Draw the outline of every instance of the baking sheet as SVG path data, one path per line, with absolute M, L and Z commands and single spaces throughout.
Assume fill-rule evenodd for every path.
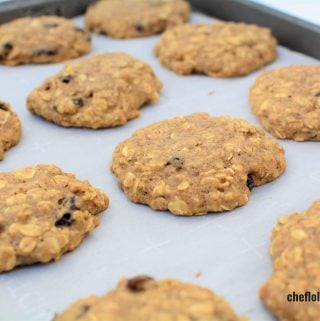
M 157 121 L 198 111 L 206 111 L 213 115 L 229 115 L 243 118 L 258 126 L 258 121 L 250 111 L 248 100 L 249 88 L 260 71 L 243 78 L 225 79 L 213 79 L 202 75 L 179 76 L 161 66 L 152 53 L 152 49 L 160 36 L 129 40 L 113 40 L 103 36 L 93 35 L 93 53 L 117 51 L 125 51 L 151 64 L 158 76 L 165 83 L 160 102 L 143 108 L 141 116 L 122 127 L 100 130 L 76 129 L 65 129 L 31 115 L 26 109 L 25 102 L 28 93 L 45 79 L 60 70 L 63 64 L 36 66 L 0 67 L 1 100 L 10 102 L 22 120 L 23 134 L 20 144 L 6 153 L 5 160 L 0 163 L 0 171 L 7 171 L 29 165 L 53 163 L 104 190 L 110 198 L 110 208 L 100 216 L 101 224 L 75 251 L 64 256 L 59 262 L 20 268 L 5 274 L 0 274 L 0 321 L 50 321 L 55 313 L 63 310 L 73 301 L 92 294 L 101 295 L 113 288 L 120 277 L 147 274 L 157 278 L 172 277 L 209 287 L 228 300 L 239 314 L 248 316 L 255 321 L 269 321 L 274 320 L 261 304 L 257 295 L 259 287 L 270 275 L 272 266 L 268 251 L 270 233 L 279 216 L 307 208 L 314 200 L 319 199 L 320 181 L 320 150 L 317 142 L 306 142 L 280 141 L 286 151 L 288 168 L 284 175 L 275 181 L 253 190 L 248 205 L 227 213 L 187 218 L 174 216 L 166 212 L 156 212 L 146 206 L 131 203 L 117 186 L 116 180 L 109 170 L 113 150 L 118 143 L 129 137 L 137 129 Z M 319 63 L 319 61 L 284 48 L 279 48 L 279 59 L 265 69 L 269 69 L 294 63 Z M 209 22 L 213 19 L 194 12 L 192 22 Z M 83 25 L 82 17 L 74 19 L 79 26 Z M 202 272 L 202 276 L 197 279 L 196 272 Z

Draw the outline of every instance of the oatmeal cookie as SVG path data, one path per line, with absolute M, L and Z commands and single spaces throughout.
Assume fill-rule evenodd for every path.
M 9 105 L 1 101 L 0 102 L 0 160 L 3 160 L 4 156 L 4 152 L 14 146 L 19 142 L 21 134 L 21 126 L 20 121 L 16 113 L 14 113 Z
M 211 212 L 219 212 L 233 209 L 247 203 L 252 188 L 274 180 L 281 175 L 286 166 L 283 149 L 277 142 L 267 137 L 261 130 L 241 119 L 234 119 L 226 116 L 220 117 L 212 117 L 205 113 L 196 113 L 189 116 L 182 116 L 156 123 L 139 130 L 129 139 L 118 145 L 114 152 L 111 168 L 118 179 L 118 183 L 130 200 L 148 205 L 157 210 L 168 210 L 175 215 L 199 215 Z
M 187 1 L 183 0 L 110 0 L 98 2 L 90 7 L 87 11 L 85 18 L 87 28 L 92 31 L 108 35 L 115 38 L 128 38 L 148 36 L 159 33 L 174 26 L 181 24 L 188 20 L 190 15 L 190 6 Z
M 272 234 L 272 241 L 270 250 L 274 263 L 273 271 L 272 275 L 269 279 L 262 287 L 260 291 L 260 297 L 269 310 L 281 321 L 316 321 L 320 320 L 320 307 L 319 302 L 300 302 L 294 301 L 294 291 L 296 295 L 305 295 L 306 291 L 310 294 L 317 294 L 320 290 L 320 277 L 319 273 L 320 269 L 320 201 L 316 201 L 309 209 L 300 214 L 296 213 L 280 218 Z
M 0 174 L 0 272 L 11 270 L 18 266 L 27 265 L 35 263 L 46 263 L 53 260 L 59 260 L 63 254 L 76 248 L 87 235 L 99 224 L 99 220 L 95 215 L 106 209 L 108 205 L 108 197 L 101 191 L 93 187 L 86 181 L 78 181 L 74 175 L 62 172 L 59 168 L 53 165 L 38 165 Z
M 61 17 L 53 16 L 43 16 L 39 17 L 30 17 L 20 18 L 4 24 L 0 25 L 0 64 L 10 65 L 55 63 L 71 59 L 82 56 L 89 52 L 91 48 L 91 42 L 89 34 L 75 25 L 72 21 Z
M 213 77 L 224 77 L 243 76 L 261 68 L 276 59 L 277 55 L 277 41 L 272 35 L 269 29 L 243 23 L 225 22 L 220 22 L 212 24 L 187 24 L 179 26 L 165 32 L 156 46 L 154 52 L 164 66 L 179 74 L 184 75 L 195 73 L 201 73 Z
M 172 279 L 167 279 L 158 281 L 146 276 L 139 276 L 132 279 L 122 279 L 119 283 L 116 289 L 101 297 L 92 296 L 86 299 L 83 299 L 71 305 L 66 311 L 61 314 L 56 316 L 53 321 L 74 321 L 78 320 L 85 321 L 97 320 L 110 321 L 180 321 L 247 321 L 247 318 L 237 316 L 230 305 L 222 298 L 218 296 L 208 289 L 193 284 L 185 283 Z
M 158 80 L 150 66 L 125 53 L 117 52 L 108 54 L 100 54 L 79 62 L 69 64 L 58 74 L 48 79 L 38 88 L 29 95 L 27 103 L 29 110 L 33 113 L 64 127 L 76 127 L 99 128 L 114 127 L 124 124 L 129 120 L 140 115 L 139 109 L 149 102 L 156 102 L 159 98 L 159 93 L 163 84 Z
M 320 141 L 320 65 L 292 65 L 265 72 L 259 76 L 251 89 L 250 96 L 251 107 L 254 114 L 256 114 L 264 128 L 272 133 L 275 137 L 283 139 L 292 139 L 298 141 L 315 140 Z

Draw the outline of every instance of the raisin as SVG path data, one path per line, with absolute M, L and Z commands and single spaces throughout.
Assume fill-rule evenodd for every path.
M 166 166 L 169 166 L 170 165 L 178 169 L 181 169 L 184 164 L 185 161 L 184 160 L 182 157 L 172 157 L 166 164 Z
M 63 76 L 61 79 L 62 82 L 66 84 L 70 83 L 73 78 L 71 75 L 65 75 L 67 76 Z
M 320 92 L 319 92 L 315 94 L 315 97 L 320 97 Z
M 72 101 L 74 104 L 80 107 L 83 107 L 84 106 L 84 102 L 82 98 L 74 98 Z
M 69 213 L 65 213 L 62 217 L 55 222 L 55 226 L 58 227 L 71 226 L 73 222 L 73 219 L 71 214 Z
M 13 44 L 10 42 L 5 43 L 3 44 L 3 48 L 7 51 L 11 51 L 13 48 Z
M 248 174 L 247 179 L 246 185 L 250 191 L 255 187 L 254 179 L 253 178 L 251 174 Z
M 7 42 L 2 44 L 2 48 L 0 56 L 0 60 L 1 60 L 5 59 L 13 48 L 13 46 L 11 42 Z
M 127 283 L 127 287 L 130 291 L 135 292 L 140 292 L 145 290 L 144 286 L 146 282 L 147 282 L 154 279 L 148 276 L 142 275 L 128 280 Z
M 136 23 L 135 26 L 135 30 L 139 32 L 143 32 L 144 30 L 144 26 L 140 23 Z
M 88 312 L 90 308 L 90 306 L 88 305 L 84 305 L 80 307 L 78 316 L 77 316 L 78 318 L 82 316 Z
M 35 50 L 34 53 L 35 56 L 47 55 L 48 56 L 53 56 L 58 54 L 58 51 L 55 49 L 37 49 L 39 50 Z
M 8 111 L 8 108 L 5 103 L 0 102 L 0 108 L 1 110 Z

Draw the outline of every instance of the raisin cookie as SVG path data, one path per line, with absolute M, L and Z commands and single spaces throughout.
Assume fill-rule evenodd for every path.
M 99 223 L 99 219 L 95 215 L 107 208 L 109 202 L 107 196 L 101 191 L 93 187 L 86 181 L 78 181 L 74 175 L 62 172 L 58 167 L 51 165 L 40 165 L 33 167 L 29 167 L 6 173 L 0 173 L 0 272 L 12 270 L 17 266 L 26 265 L 40 262 L 45 263 L 54 260 L 59 260 L 63 254 L 76 248 L 88 233 L 92 231 Z
M 254 114 L 256 114 L 265 129 L 269 131 L 276 137 L 283 139 L 293 139 L 297 141 L 315 140 L 320 141 L 320 65 L 292 65 L 265 72 L 259 76 L 251 89 L 250 97 L 251 107 Z
M 58 74 L 48 79 L 38 88 L 29 95 L 27 103 L 29 110 L 33 113 L 64 127 L 76 127 L 99 128 L 114 127 L 124 124 L 129 120 L 140 115 L 139 109 L 148 102 L 154 102 L 158 100 L 162 85 L 155 75 L 150 66 L 124 53 L 119 52 L 115 53 L 96 55 L 88 59 L 68 65 Z
M 124 38 L 143 37 L 159 33 L 169 28 L 183 23 L 189 19 L 190 13 L 190 7 L 187 1 L 181 0 L 110 0 L 98 2 L 90 7 L 87 11 L 85 18 L 87 28 L 92 31 L 108 35 L 115 38 Z
M 320 320 L 320 309 L 319 302 L 310 302 L 302 301 L 298 302 L 294 295 L 302 295 L 304 298 L 306 292 L 312 295 L 319 293 L 320 289 L 320 201 L 316 201 L 309 209 L 300 214 L 296 213 L 280 218 L 272 234 L 272 242 L 270 251 L 274 262 L 273 273 L 269 280 L 262 287 L 260 291 L 260 297 L 265 304 L 280 321 L 316 321 Z
M 282 174 L 286 166 L 283 149 L 277 142 L 267 137 L 261 130 L 241 119 L 234 119 L 226 116 L 220 117 L 212 117 L 205 113 L 196 113 L 189 116 L 182 116 L 153 124 L 143 129 L 139 129 L 133 136 L 116 147 L 111 165 L 111 169 L 117 177 L 119 186 L 123 189 L 126 195 L 134 202 L 146 204 L 157 210 L 168 210 L 175 215 L 199 215 L 211 212 L 219 212 L 233 209 L 247 203 L 252 188 L 272 181 Z
M 180 321 L 246 321 L 248 318 L 237 316 L 230 305 L 222 298 L 218 296 L 208 289 L 193 284 L 185 283 L 172 279 L 167 279 L 158 281 L 146 276 L 139 276 L 132 279 L 122 279 L 119 283 L 116 289 L 111 291 L 102 297 L 92 296 L 86 299 L 83 299 L 71 305 L 66 311 L 61 314 L 56 316 L 53 321 L 74 321 L 78 320 L 85 321 L 97 320 L 110 321 Z
M 8 23 L 0 25 L 0 63 L 7 65 L 32 64 L 54 63 L 63 61 L 82 56 L 89 52 L 91 48 L 91 42 L 89 34 L 76 26 L 72 21 L 61 17 L 51 16 L 44 16 L 40 17 L 30 17 L 20 18 Z
M 165 32 L 156 46 L 154 51 L 163 65 L 177 73 L 183 75 L 195 73 L 201 73 L 213 77 L 225 77 L 242 76 L 250 73 L 262 67 L 276 59 L 277 55 L 277 41 L 272 35 L 269 29 L 243 23 L 225 22 L 219 22 L 212 24 L 187 24 L 179 26 Z
M 4 156 L 4 152 L 14 146 L 19 142 L 21 134 L 21 126 L 20 121 L 16 113 L 14 113 L 9 105 L 1 101 L 0 102 L 0 160 L 3 160 Z

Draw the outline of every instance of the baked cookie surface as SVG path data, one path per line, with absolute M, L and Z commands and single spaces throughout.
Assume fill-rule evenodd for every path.
M 9 104 L 3 103 L 5 102 L 0 101 L 0 161 L 3 160 L 5 151 L 6 151 L 17 144 L 19 142 L 21 134 L 21 124 L 17 114 L 13 112 Z
M 46 263 L 53 260 L 59 260 L 63 254 L 76 248 L 87 234 L 99 224 L 99 220 L 95 215 L 107 208 L 109 202 L 107 196 L 101 191 L 92 187 L 87 181 L 78 181 L 73 174 L 64 173 L 57 167 L 53 165 L 38 165 L 0 174 L 0 272 L 12 270 L 17 266 L 27 265 L 35 263 Z
M 139 109 L 149 102 L 154 102 L 158 100 L 162 85 L 149 65 L 124 53 L 118 52 L 107 54 L 99 54 L 85 60 L 68 65 L 58 74 L 48 79 L 38 88 L 29 95 L 27 103 L 29 110 L 33 113 L 64 127 L 80 127 L 95 128 L 114 127 L 124 124 L 129 120 L 140 115 Z
M 274 264 L 272 275 L 266 283 L 261 287 L 260 296 L 263 302 L 278 319 L 282 321 L 316 321 L 320 320 L 320 309 L 319 302 L 293 302 L 293 292 L 304 296 L 306 292 L 311 292 L 313 295 L 320 291 L 320 205 L 320 201 L 316 201 L 309 209 L 300 214 L 296 213 L 280 218 L 277 225 L 274 229 L 272 234 L 270 251 Z
M 270 182 L 281 175 L 286 166 L 283 149 L 277 142 L 269 138 L 260 130 L 244 120 L 227 117 L 212 117 L 205 113 L 196 113 L 189 116 L 182 116 L 156 123 L 135 132 L 131 138 L 118 145 L 114 151 L 111 169 L 118 179 L 118 183 L 130 200 L 139 203 L 147 204 L 155 210 L 168 210 L 175 215 L 199 215 L 211 212 L 219 212 L 233 209 L 247 203 L 251 188 Z
M 187 1 L 183 0 L 110 0 L 106 1 L 100 1 L 93 5 L 87 10 L 85 18 L 87 28 L 92 31 L 108 35 L 115 38 L 128 38 L 148 36 L 162 32 L 167 29 L 183 23 L 189 19 L 191 9 Z
M 63 313 L 55 317 L 53 321 L 71 321 L 76 320 L 87 321 L 91 320 L 118 321 L 175 321 L 179 320 L 188 321 L 246 321 L 246 318 L 237 316 L 229 304 L 222 298 L 205 288 L 171 279 L 157 281 L 145 276 L 140 276 L 132 279 L 122 279 L 115 290 L 113 290 L 102 297 L 92 296 L 86 299 L 83 299 L 73 304 Z
M 40 17 L 30 17 L 20 18 L 4 24 L 0 25 L 0 64 L 10 65 L 29 64 L 39 64 L 59 62 L 82 56 L 89 52 L 91 48 L 91 42 L 89 34 L 79 28 L 70 20 L 61 17 L 53 16 L 42 16 Z
M 264 128 L 272 133 L 276 137 L 284 139 L 286 138 L 298 141 L 313 140 L 320 141 L 320 65 L 291 65 L 291 66 L 275 69 L 264 73 L 258 77 L 251 89 L 250 96 L 251 107 L 254 114 L 256 114 Z
M 165 32 L 161 37 L 159 42 L 155 47 L 154 52 L 164 66 L 172 70 L 178 74 L 185 75 L 196 73 L 205 74 L 212 77 L 225 77 L 242 76 L 261 68 L 276 59 L 277 55 L 277 41 L 272 35 L 269 29 L 243 23 L 225 22 L 218 22 L 213 24 L 187 24 L 179 26 Z

